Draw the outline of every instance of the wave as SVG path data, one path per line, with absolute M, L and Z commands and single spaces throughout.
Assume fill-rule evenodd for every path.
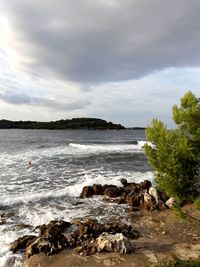
M 79 152 L 87 151 L 88 153 L 101 152 L 141 152 L 143 151 L 143 147 L 146 142 L 144 141 L 137 141 L 137 143 L 133 143 L 113 144 L 88 144 L 74 143 L 70 143 L 69 146 L 77 149 L 81 151 Z

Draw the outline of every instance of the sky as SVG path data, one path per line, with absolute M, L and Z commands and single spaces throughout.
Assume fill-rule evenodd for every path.
M 122 0 L 27 0 L 0 0 L 0 119 L 49 121 L 77 117 L 97 117 L 128 126 L 148 126 L 153 118 L 157 118 L 163 121 L 169 127 L 174 127 L 171 118 L 171 109 L 174 104 L 178 104 L 182 96 L 189 90 L 199 97 L 200 93 L 200 0 Z

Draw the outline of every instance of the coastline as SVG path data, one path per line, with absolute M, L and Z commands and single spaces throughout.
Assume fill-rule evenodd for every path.
M 57 254 L 49 256 L 42 254 L 35 255 L 26 260 L 22 263 L 21 267 L 72 267 L 70 266 L 77 267 L 81 266 L 86 267 L 114 266 L 119 267 L 132 266 L 136 267 L 145 266 L 143 267 L 152 266 L 163 266 L 163 264 L 172 260 L 176 257 L 182 260 L 188 260 L 194 258 L 198 258 L 200 255 L 200 214 L 191 203 L 183 207 L 183 211 L 187 213 L 189 217 L 185 220 L 181 220 L 172 210 L 167 210 L 160 212 L 139 211 L 139 212 L 132 211 L 129 215 L 132 216 L 132 225 L 141 232 L 142 236 L 133 241 L 135 251 L 130 254 L 106 253 L 100 253 L 89 256 L 81 256 L 71 250 L 67 249 Z
M 94 194 L 103 195 L 103 199 L 108 202 L 112 201 L 118 205 L 124 204 L 121 197 L 127 194 L 126 200 L 129 207 L 126 212 L 129 219 L 129 224 L 122 222 L 122 218 L 112 218 L 107 222 L 99 222 L 93 218 L 85 217 L 76 219 L 70 222 L 53 220 L 47 224 L 39 225 L 34 229 L 39 233 L 36 235 L 27 235 L 20 238 L 10 244 L 10 248 L 14 253 L 20 250 L 24 250 L 24 259 L 20 267 L 45 267 L 92 266 L 96 267 L 101 266 L 115 266 L 119 267 L 132 266 L 138 267 L 143 266 L 161 266 L 170 261 L 175 257 L 181 260 L 197 259 L 200 255 L 200 212 L 195 209 L 194 204 L 187 204 L 175 213 L 172 208 L 172 204 L 164 193 L 151 186 L 151 182 L 146 180 L 140 183 L 128 183 L 125 179 L 121 179 L 122 187 L 118 187 L 111 185 L 107 185 L 103 186 L 95 184 L 92 186 L 85 186 L 82 191 L 80 198 L 91 198 Z M 132 196 L 132 200 L 130 203 L 130 196 Z M 138 203 L 138 196 L 140 200 Z M 121 194 L 120 198 L 117 197 Z

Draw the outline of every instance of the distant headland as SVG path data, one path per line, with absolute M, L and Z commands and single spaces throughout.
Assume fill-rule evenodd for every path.
M 20 121 L 0 120 L 0 129 L 49 129 L 53 130 L 60 129 L 84 129 L 99 130 L 110 129 L 114 129 L 118 130 L 125 129 L 125 127 L 120 124 L 115 124 L 111 122 L 108 122 L 105 120 L 100 119 L 96 118 L 74 118 L 72 119 L 65 119 L 54 121 L 47 122 L 29 121 Z

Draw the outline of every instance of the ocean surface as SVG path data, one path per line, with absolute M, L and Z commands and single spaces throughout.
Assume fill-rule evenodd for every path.
M 83 186 L 95 183 L 106 184 L 114 184 L 120 186 L 119 178 L 125 178 L 130 182 L 139 182 L 145 179 L 153 180 L 153 176 L 143 151 L 143 146 L 145 142 L 145 135 L 143 130 L 115 130 L 99 131 L 77 130 L 15 130 L 0 130 L 0 214 L 2 218 L 0 221 L 0 266 L 13 267 L 19 266 L 22 256 L 20 253 L 16 254 L 11 253 L 8 248 L 8 244 L 20 236 L 27 234 L 31 234 L 34 226 L 48 222 L 53 219 L 58 219 L 71 220 L 78 217 L 85 216 L 97 217 L 100 220 L 108 220 L 110 217 L 123 214 L 126 205 L 105 204 L 100 197 L 81 200 L 78 198 L 81 192 Z M 25 228 L 20 226 L 22 223 L 33 226 Z M 1 221 L 4 217 L 5 221 Z

